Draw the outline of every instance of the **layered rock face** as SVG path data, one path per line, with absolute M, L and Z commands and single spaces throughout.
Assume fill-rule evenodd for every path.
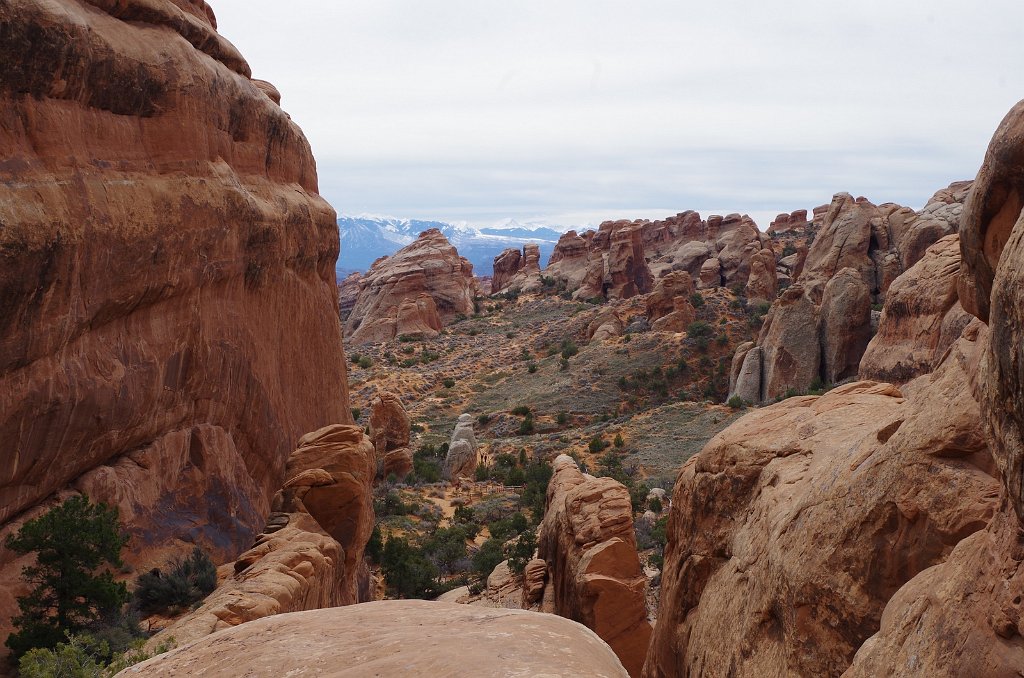
M 774 302 L 755 344 L 762 350 L 749 356 L 760 361 L 760 381 L 753 369 L 746 370 L 745 393 L 758 395 L 754 402 L 770 401 L 792 389 L 804 393 L 816 382 L 829 384 L 855 377 L 872 334 L 872 305 L 885 301 L 891 285 L 903 272 L 918 262 L 932 244 L 956 231 L 968 182 L 960 182 L 937 193 L 920 213 L 894 204 L 876 205 L 840 192 L 824 212 L 816 210 L 815 221 L 821 219 L 814 241 L 803 260 L 797 251 L 793 261 L 786 261 L 780 276 L 789 277 L 787 271 L 794 270 L 793 285 Z M 762 273 L 770 259 L 758 255 L 751 260 L 758 274 L 747 281 L 748 297 L 771 295 L 767 276 Z M 946 347 L 956 338 L 964 324 L 951 321 Z M 798 218 L 790 215 L 774 232 L 785 233 Z M 735 385 L 744 363 L 735 360 L 731 381 Z M 909 370 L 906 379 L 921 373 Z M 894 316 L 900 313 L 894 305 Z
M 998 512 L 987 529 L 963 540 L 944 563 L 920 574 L 894 595 L 887 605 L 877 634 L 864 643 L 846 674 L 850 677 L 913 674 L 941 676 L 977 675 L 1016 676 L 1024 664 L 1024 547 L 1024 494 L 1021 487 L 1024 464 L 1024 386 L 1019 368 L 1024 350 L 1019 328 L 1024 317 L 1024 221 L 1021 216 L 1024 175 L 1021 170 L 1024 153 L 1024 101 L 1010 110 L 992 139 L 984 162 L 965 205 L 960 234 L 962 257 L 959 297 L 963 307 L 991 325 L 975 385 L 980 401 L 984 426 L 1001 479 Z
M 523 246 L 522 252 L 513 248 L 506 249 L 494 259 L 491 287 L 491 294 L 496 294 L 509 289 L 517 289 L 523 292 L 535 292 L 541 288 L 540 275 L 540 254 L 539 245 L 532 243 L 528 243 Z
M 927 250 L 923 258 L 893 283 L 888 292 L 877 332 L 869 344 L 860 362 L 859 373 L 861 378 L 901 383 L 932 370 L 972 317 L 960 305 L 957 292 L 961 261 L 959 236 L 954 234 L 943 238 Z
M 554 474 L 548 486 L 545 515 L 538 536 L 538 555 L 546 564 L 553 611 L 557 614 L 583 623 L 609 644 L 632 676 L 639 675 L 651 634 L 651 626 L 647 619 L 645 598 L 646 584 L 637 553 L 629 493 L 621 483 L 609 478 L 597 478 L 581 473 L 574 460 L 564 454 L 554 460 Z
M 415 241 L 391 256 L 378 259 L 364 276 L 357 297 L 345 326 L 345 333 L 356 343 L 380 342 L 408 334 L 417 334 L 429 337 L 436 336 L 443 324 L 458 315 L 472 313 L 476 289 L 470 262 L 461 256 L 438 229 L 430 229 L 422 233 Z
M 998 483 L 969 383 L 986 339 L 982 325 L 970 327 L 936 371 L 907 386 L 908 398 L 890 384 L 855 382 L 820 396 L 794 397 L 747 415 L 717 436 L 684 466 L 674 489 L 658 622 L 644 673 L 649 676 L 720 675 L 840 675 L 849 665 L 857 649 L 878 628 L 886 602 L 913 576 L 946 559 L 961 540 L 986 526 L 996 507 Z
M 179 645 L 233 626 L 278 613 L 316 609 L 358 603 L 357 578 L 366 544 L 373 528 L 372 485 L 375 467 L 373 446 L 358 426 L 333 425 L 304 436 L 288 461 L 284 487 L 275 497 L 268 523 L 251 548 L 234 561 L 234 572 L 199 607 L 157 635 L 152 644 L 172 636 Z
M 0 144 L 5 150 L 0 177 L 0 431 L 8 451 L 0 462 L 0 523 L 9 520 L 57 492 L 80 491 L 117 505 L 133 538 L 126 555 L 130 563 L 148 567 L 184 542 L 202 544 L 217 559 L 231 559 L 251 544 L 282 481 L 287 459 L 301 433 L 335 422 L 350 422 L 333 266 L 339 250 L 334 211 L 318 195 L 315 163 L 303 134 L 278 105 L 273 87 L 252 79 L 243 57 L 217 34 L 213 13 L 203 1 L 43 2 L 12 0 L 1 5 Z M 11 590 L 5 589 L 1 618 L 9 619 Z
M 233 628 L 173 650 L 118 673 L 119 678 L 135 676 L 155 677 L 190 675 L 231 678 L 242 675 L 273 675 L 335 677 L 416 675 L 421 676 L 486 677 L 529 676 L 623 678 L 627 675 L 614 653 L 589 629 L 568 619 L 518 610 L 499 610 L 430 601 L 380 601 L 356 606 L 277 615 Z

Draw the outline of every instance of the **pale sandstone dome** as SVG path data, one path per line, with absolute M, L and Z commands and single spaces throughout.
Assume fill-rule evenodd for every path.
M 438 229 L 427 229 L 413 242 L 392 255 L 375 261 L 360 283 L 360 289 L 345 326 L 345 333 L 356 343 L 387 341 L 403 335 L 419 334 L 428 337 L 436 336 L 444 323 L 452 320 L 458 314 L 472 314 L 476 287 L 470 262 L 461 256 Z
M 117 506 L 133 540 L 124 553 L 129 564 L 146 569 L 199 543 L 222 561 L 250 547 L 283 480 L 285 463 L 300 435 L 328 424 L 350 422 L 334 273 L 339 244 L 334 211 L 317 193 L 316 165 L 305 137 L 271 97 L 272 87 L 251 80 L 248 66 L 234 47 L 216 33 L 213 13 L 204 2 L 149 0 L 54 2 L 11 0 L 2 4 L 0 140 L 5 161 L 0 168 L 0 432 L 8 452 L 0 461 L 0 517 L 5 535 L 42 510 L 39 501 L 79 491 Z M 6 635 L 21 587 L 21 561 L 0 553 L 0 635 Z
M 647 584 L 637 554 L 629 493 L 623 485 L 610 478 L 597 478 L 581 473 L 575 461 L 566 455 L 560 455 L 553 463 L 554 473 L 547 489 L 545 514 L 538 534 L 538 556 L 546 563 L 547 569 L 543 607 L 557 614 L 583 623 L 609 644 L 632 676 L 639 676 L 651 634 L 651 626 L 647 619 L 645 596 Z M 535 587 L 539 573 L 532 572 L 531 587 Z
M 120 672 L 119 677 L 143 676 L 155 678 L 188 675 L 230 678 L 245 675 L 333 678 L 384 676 L 434 676 L 477 678 L 534 677 L 563 678 L 624 678 L 627 674 L 614 654 L 590 629 L 562 617 L 519 610 L 491 609 L 442 602 L 409 600 L 380 602 L 272 616 L 215 634 Z

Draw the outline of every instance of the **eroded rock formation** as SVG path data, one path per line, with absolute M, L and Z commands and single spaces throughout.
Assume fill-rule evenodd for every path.
M 473 478 L 479 462 L 477 452 L 477 444 L 473 427 L 474 416 L 467 413 L 459 416 L 451 437 L 445 463 L 445 474 L 454 481 L 461 477 Z
M 860 646 L 878 627 L 886 601 L 916 574 L 946 559 L 963 538 L 985 527 L 997 505 L 994 469 L 968 382 L 977 365 L 985 338 L 981 324 L 972 327 L 933 374 L 920 377 L 921 383 L 908 385 L 909 399 L 892 385 L 857 381 L 820 396 L 793 397 L 745 416 L 713 439 L 682 468 L 673 496 L 658 622 L 644 673 L 649 676 L 717 675 L 840 675 Z
M 491 295 L 510 289 L 516 289 L 522 292 L 536 292 L 541 288 L 540 273 L 540 253 L 539 246 L 534 243 L 528 243 L 523 246 L 522 252 L 514 248 L 509 248 L 505 250 L 494 259 L 491 287 Z
M 218 559 L 233 558 L 252 543 L 281 484 L 286 461 L 300 434 L 331 423 L 351 421 L 342 355 L 334 265 L 339 250 L 334 210 L 318 195 L 315 163 L 305 137 L 278 104 L 273 86 L 251 79 L 249 67 L 234 47 L 217 34 L 213 13 L 205 3 L 161 0 L 83 3 L 12 0 L 1 5 L 0 144 L 5 151 L 0 176 L 0 430 L 7 451 L 0 463 L 0 522 L 7 521 L 56 493 L 78 490 L 117 504 L 133 537 L 127 559 L 138 567 L 159 564 L 167 552 L 201 543 Z M 14 591 L 4 588 L 0 618 L 9 619 Z
M 596 678 L 624 678 L 627 674 L 613 652 L 589 629 L 568 619 L 519 610 L 500 610 L 431 601 L 379 601 L 355 606 L 276 615 L 236 627 L 178 648 L 118 673 L 119 678 L 142 676 L 155 678 L 200 674 L 214 678 L 234 678 L 240 675 L 316 676 L 322 678 L 365 676 L 465 676 L 503 678 L 510 676 L 592 676 Z
M 639 675 L 651 633 L 651 626 L 647 619 L 645 599 L 646 583 L 637 555 L 630 497 L 624 486 L 611 478 L 597 478 L 581 473 L 573 458 L 561 454 L 553 463 L 554 473 L 547 490 L 546 508 L 538 539 L 538 557 L 546 562 L 553 593 L 553 608 L 555 613 L 583 623 L 610 645 L 631 675 Z
M 924 257 L 892 284 L 882 311 L 878 331 L 869 344 L 860 362 L 859 373 L 861 378 L 901 383 L 932 370 L 972 317 L 960 305 L 957 293 L 961 262 L 959 237 L 955 234 L 943 238 L 928 249 Z
M 805 257 L 798 251 L 779 262 L 776 281 L 794 282 L 773 304 L 756 342 L 761 354 L 746 354 L 761 361 L 760 383 L 754 386 L 755 374 L 750 370 L 744 384 L 748 394 L 758 393 L 757 402 L 771 401 L 789 391 L 806 392 L 814 386 L 836 383 L 855 377 L 872 333 L 872 305 L 884 302 L 893 282 L 923 256 L 927 248 L 941 238 L 956 232 L 968 183 L 962 181 L 936 193 L 927 206 L 919 212 L 890 203 L 877 206 L 862 198 L 855 199 L 847 193 L 837 194 L 826 210 L 815 210 L 816 236 Z M 760 274 L 768 265 L 768 258 L 753 257 L 757 274 L 753 288 L 748 280 L 748 295 L 763 296 L 768 290 L 766 277 Z M 772 233 L 787 233 L 790 222 L 799 220 L 791 215 Z M 947 336 L 946 347 L 955 339 L 964 323 L 953 329 L 951 320 L 951 334 Z M 734 361 L 731 382 L 735 383 L 743 363 Z M 761 286 L 765 292 L 755 292 Z
M 364 276 L 357 298 L 345 326 L 345 333 L 356 343 L 385 341 L 404 335 L 436 336 L 443 324 L 459 314 L 472 314 L 476 287 L 470 262 L 461 256 L 438 229 L 427 229 L 413 242 L 391 256 L 378 259 Z
M 333 425 L 305 435 L 288 460 L 284 488 L 274 497 L 272 514 L 252 547 L 236 559 L 232 573 L 197 609 L 174 623 L 155 638 L 153 644 L 171 636 L 180 644 L 250 621 L 275 614 L 358 603 L 357 579 L 366 543 L 373 528 L 372 483 L 375 468 L 373 446 L 357 425 Z
M 399 477 L 409 472 L 409 469 L 404 469 L 404 473 L 396 473 L 397 468 L 406 466 L 403 459 L 408 457 L 410 469 L 413 463 L 412 452 L 409 448 L 410 437 L 412 432 L 412 422 L 406 409 L 401 404 L 401 398 L 394 394 L 384 391 L 375 395 L 370 410 L 370 437 L 373 441 L 378 463 L 383 461 L 387 467 L 387 457 L 391 455 L 391 469 L 384 468 L 385 477 L 392 472 Z

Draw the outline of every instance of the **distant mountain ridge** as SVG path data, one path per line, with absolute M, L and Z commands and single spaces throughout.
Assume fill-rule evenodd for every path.
M 540 247 L 542 263 L 546 262 L 559 238 L 566 229 L 556 228 L 546 224 L 524 223 L 508 220 L 490 227 L 474 227 L 467 224 L 425 220 L 405 219 L 376 215 L 342 215 L 337 220 L 341 242 L 341 251 L 335 268 L 339 279 L 354 271 L 366 271 L 377 258 L 393 254 L 414 240 L 423 231 L 433 228 L 439 229 L 458 250 L 460 255 L 465 257 L 474 265 L 474 273 L 479 276 L 492 275 L 493 258 L 509 247 L 521 248 L 526 243 L 536 243 Z

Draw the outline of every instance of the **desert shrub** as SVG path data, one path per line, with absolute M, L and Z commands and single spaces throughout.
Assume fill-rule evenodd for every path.
M 371 368 L 374 364 L 372 359 L 368 356 L 361 356 L 358 361 L 358 365 L 360 368 L 367 369 Z
M 472 570 L 477 576 L 480 583 L 484 585 L 487 577 L 501 561 L 505 559 L 502 540 L 492 537 L 485 541 L 471 558 Z
M 477 418 L 479 425 L 484 426 L 488 424 L 490 420 L 490 416 L 485 413 L 481 413 Z
M 613 443 L 616 448 L 620 448 L 624 447 L 624 440 L 622 437 L 621 433 L 617 433 L 613 441 Z
M 687 328 L 687 335 L 691 338 L 709 337 L 712 332 L 711 326 L 706 322 L 698 320 L 690 323 Z
M 591 453 L 598 453 L 604 450 L 608 445 L 603 439 L 600 435 L 594 437 L 589 441 L 588 448 Z
M 512 409 L 511 412 L 513 415 L 520 416 L 531 416 L 531 411 L 529 407 L 524 405 L 520 405 Z
M 442 383 L 444 387 L 449 389 L 454 387 L 456 382 L 454 378 L 445 378 Z
M 695 309 L 699 309 L 705 305 L 705 301 L 702 294 L 699 292 L 695 292 L 691 294 L 690 299 L 691 304 Z
M 440 593 L 443 587 L 437 580 L 439 570 L 420 549 L 416 548 L 404 537 L 392 536 L 387 539 L 382 552 L 381 565 L 387 587 L 393 594 L 403 598 L 432 598 Z
M 520 576 L 524 573 L 525 567 L 532 558 L 537 546 L 536 534 L 531 530 L 526 530 L 519 537 L 507 550 L 510 571 L 514 574 Z
M 528 372 L 531 374 L 536 373 L 536 372 L 538 368 L 537 364 L 534 362 L 530 362 L 527 367 Z
M 648 502 L 648 508 L 656 514 L 660 514 L 663 509 L 663 505 L 660 499 L 656 496 L 650 498 Z
M 730 408 L 735 409 L 743 409 L 746 405 L 745 401 L 738 395 L 734 395 L 728 400 L 727 404 Z
M 134 591 L 135 604 L 143 613 L 162 613 L 172 610 L 186 608 L 203 599 L 216 588 L 217 578 L 216 568 L 209 556 L 202 548 L 196 545 L 187 557 L 173 561 L 165 571 L 154 569 L 139 576 Z
M 565 360 L 578 354 L 579 350 L 577 346 L 573 340 L 566 338 L 561 343 L 561 357 Z
M 559 411 L 556 417 L 556 422 L 560 425 L 565 425 L 568 421 L 568 414 L 564 411 Z
M 354 420 L 358 420 L 360 418 L 361 414 L 361 409 L 357 407 L 353 407 L 351 408 L 351 412 L 353 419 Z

